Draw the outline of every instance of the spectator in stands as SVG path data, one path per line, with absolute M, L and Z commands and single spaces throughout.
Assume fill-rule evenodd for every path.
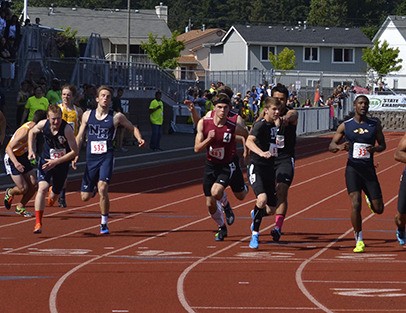
M 42 78 L 41 76 L 37 82 L 36 82 L 34 86 L 41 86 L 43 91 L 44 91 L 44 94 L 48 89 L 48 84 L 47 80 L 43 75 Z
M 37 17 L 35 19 L 35 25 L 42 25 L 40 23 L 40 19 L 41 18 Z
M 0 51 L 1 73 L 1 83 L 3 87 L 8 88 L 11 86 L 11 81 L 13 77 L 14 79 L 14 61 L 12 58 L 11 52 L 7 41 L 5 37 L 1 37 L 0 40 Z
M 4 142 L 4 141 L 6 130 L 7 122 L 6 124 L 6 119 L 2 111 L 0 111 L 0 148 L 1 150 Z
M 79 104 L 83 111 L 95 109 L 97 106 L 96 98 L 97 92 L 96 86 L 92 85 L 84 84 L 83 87 L 83 97 L 79 102 Z
M 312 107 L 311 101 L 308 97 L 302 107 L 304 108 L 308 108 Z
M 7 41 L 11 39 L 13 40 L 17 48 L 19 45 L 21 33 L 21 26 L 18 20 L 18 19 L 17 15 L 12 15 L 11 19 L 7 22 L 6 27 L 4 31 L 4 37 L 5 37 Z
M 28 121 L 32 121 L 33 119 L 34 114 L 37 110 L 41 110 L 48 111 L 48 108 L 49 104 L 48 99 L 44 97 L 44 92 L 41 86 L 37 86 L 34 91 L 34 96 L 29 97 L 25 106 L 25 110 L 22 117 L 20 125 L 22 125 L 26 120 Z
M 48 91 L 46 95 L 46 97 L 48 100 L 49 104 L 58 104 L 62 103 L 61 88 L 60 80 L 57 78 L 53 78 L 51 83 L 51 87 Z
M 27 102 L 28 98 L 32 96 L 33 90 L 32 92 L 33 87 L 32 86 L 28 80 L 25 80 L 21 83 L 20 90 L 18 91 L 17 100 L 16 123 L 20 123 L 21 122 L 25 107 L 25 105 Z M 20 126 L 21 124 L 17 125 Z
M 1 10 L 0 11 L 0 36 L 3 36 L 4 34 L 4 33 L 6 26 L 5 11 Z
M 162 133 L 163 117 L 164 113 L 163 108 L 163 103 L 161 99 L 162 94 L 159 90 L 155 94 L 155 98 L 151 102 L 149 108 L 150 119 L 152 131 L 150 142 L 150 149 L 154 151 L 162 151 L 160 144 L 161 137 Z

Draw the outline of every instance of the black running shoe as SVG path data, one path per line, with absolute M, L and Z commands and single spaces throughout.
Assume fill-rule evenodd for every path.
M 66 200 L 65 198 L 61 197 L 59 197 L 58 201 L 59 207 L 65 208 L 67 207 Z
M 227 225 L 232 225 L 234 223 L 235 217 L 235 216 L 229 202 L 227 202 L 227 204 L 224 208 L 224 213 L 225 211 Z
M 218 241 L 223 241 L 226 236 L 227 238 L 227 228 L 225 225 L 221 227 L 219 227 L 218 231 L 215 236 L 215 240 Z

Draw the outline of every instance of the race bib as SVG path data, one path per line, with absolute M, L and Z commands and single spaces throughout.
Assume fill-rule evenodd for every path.
M 50 149 L 50 159 L 58 159 L 62 157 L 66 154 L 66 150 L 64 149 Z
M 218 148 L 212 148 L 210 145 L 209 151 L 209 155 L 217 159 L 221 160 L 223 159 L 225 155 L 225 151 L 224 147 Z
M 269 151 L 273 157 L 277 157 L 278 155 L 278 145 L 273 143 L 270 143 L 269 150 Z
M 371 157 L 369 152 L 367 151 L 367 147 L 368 147 L 372 146 L 370 144 L 358 143 L 354 143 L 353 148 L 353 158 L 356 159 L 368 159 Z
M 107 152 L 107 142 L 105 141 L 91 141 L 91 154 L 102 154 Z

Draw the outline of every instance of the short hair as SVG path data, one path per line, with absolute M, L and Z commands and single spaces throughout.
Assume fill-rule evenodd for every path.
M 112 97 L 113 93 L 113 92 L 112 88 L 106 85 L 101 85 L 97 90 L 97 97 L 98 97 L 101 91 L 105 90 L 109 91 L 109 92 Z
M 369 106 L 370 103 L 369 98 L 365 95 L 360 95 L 355 98 L 353 103 L 355 104 L 360 98 L 364 98 Z
M 234 93 L 232 89 L 229 86 L 223 85 L 218 88 L 217 87 L 217 92 L 218 94 L 223 93 L 227 95 L 230 99 L 232 98 Z
M 272 88 L 271 92 L 271 96 L 275 95 L 274 94 L 274 92 L 279 92 L 285 94 L 287 100 L 289 97 L 289 92 L 285 85 L 284 85 L 280 83 L 279 83 L 274 87 Z
M 35 123 L 39 123 L 38 122 L 47 118 L 47 112 L 44 110 L 38 110 L 34 113 L 32 121 Z
M 76 96 L 77 91 L 76 86 L 70 84 L 66 84 L 62 86 L 61 90 L 65 89 L 69 89 L 71 91 L 73 96 Z
M 213 100 L 213 104 L 214 106 L 220 103 L 224 103 L 229 105 L 231 104 L 231 100 L 229 96 L 225 93 L 220 93 L 214 97 Z
M 50 104 L 48 108 L 48 114 L 51 113 L 58 114 L 62 115 L 62 111 L 58 104 Z

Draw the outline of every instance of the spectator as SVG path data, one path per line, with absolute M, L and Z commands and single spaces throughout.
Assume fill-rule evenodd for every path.
M 25 106 L 25 110 L 22 117 L 20 125 L 22 125 L 26 120 L 28 121 L 32 121 L 35 111 L 39 110 L 43 110 L 48 111 L 49 102 L 48 102 L 47 98 L 44 97 L 44 93 L 42 88 L 41 86 L 37 86 L 34 91 L 34 96 L 29 97 Z
M 7 41 L 11 39 L 13 39 L 17 47 L 18 47 L 20 39 L 21 33 L 21 28 L 17 15 L 12 15 L 11 19 L 7 22 L 6 27 L 4 31 L 4 37 L 5 37 Z
M 303 105 L 303 108 L 308 108 L 312 107 L 311 101 L 308 97 Z
M 32 94 L 32 86 L 28 80 L 24 80 L 21 84 L 20 89 L 18 92 L 17 99 L 17 104 L 16 119 L 17 123 L 21 122 L 24 111 L 25 104 L 26 104 L 28 99 Z M 20 126 L 21 124 L 17 125 Z
M 150 149 L 154 151 L 162 151 L 160 144 L 162 130 L 163 120 L 163 103 L 161 99 L 162 94 L 159 90 L 155 94 L 155 98 L 151 102 L 149 108 L 150 119 L 152 131 L 150 143 Z
M 46 97 L 48 100 L 49 104 L 58 104 L 62 103 L 61 88 L 60 80 L 57 78 L 53 78 L 51 83 L 51 87 L 48 91 L 46 95 Z
M 122 152 L 126 152 L 129 150 L 125 148 L 124 149 L 123 144 L 125 132 L 125 128 L 122 126 L 118 126 L 116 129 L 115 145 L 115 149 Z M 112 110 L 117 113 L 123 113 L 123 110 L 121 102 L 121 98 L 124 92 L 123 87 L 122 89 L 121 87 L 117 89 L 116 98 L 115 96 L 112 100 Z

